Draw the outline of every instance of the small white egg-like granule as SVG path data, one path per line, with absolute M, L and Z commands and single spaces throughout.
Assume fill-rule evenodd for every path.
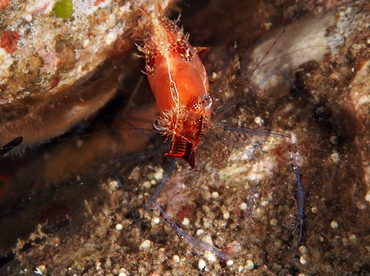
M 208 261 L 213 263 L 214 262 L 218 259 L 217 258 L 215 254 L 209 251 L 205 251 L 204 256 L 204 258 Z M 202 239 L 202 240 L 207 243 L 211 245 L 213 245 L 212 237 L 208 235 L 206 236 Z
M 229 219 L 230 217 L 230 213 L 227 211 L 223 213 L 224 220 L 225 219 Z
M 178 263 L 180 260 L 179 256 L 178 255 L 174 255 L 173 258 L 174 261 Z
M 248 206 L 245 202 L 242 202 L 239 207 L 240 207 L 240 209 L 244 211 L 247 210 Z
M 121 224 L 116 224 L 115 229 L 119 231 L 121 231 L 123 229 L 123 225 Z
M 338 228 L 338 222 L 334 221 L 332 221 L 330 225 L 331 225 L 331 228 L 336 229 Z
M 300 245 L 299 250 L 302 254 L 306 254 L 307 252 L 307 247 L 303 246 L 301 246 Z
M 230 266 L 234 264 L 235 263 L 231 260 L 228 260 L 226 264 L 228 265 L 226 266 Z
M 262 200 L 260 204 L 262 205 L 260 206 L 267 206 L 269 202 L 270 201 Z
M 119 270 L 120 273 L 124 273 L 124 275 L 131 274 L 124 268 L 120 268 L 120 272 Z
M 261 117 L 258 116 L 254 118 L 254 122 L 259 125 L 261 125 L 265 122 L 264 121 Z
M 151 241 L 150 240 L 147 240 L 143 241 L 140 245 L 140 249 L 146 249 L 150 248 L 151 244 Z
M 330 155 L 331 161 L 333 161 L 334 163 L 338 163 L 340 160 L 340 156 L 338 152 L 334 152 Z
M 274 242 L 274 245 L 279 248 L 282 246 L 282 240 L 278 239 L 277 238 Z
M 353 234 L 349 236 L 349 240 L 352 242 L 355 242 L 357 238 L 358 237 L 354 234 Z
M 330 139 L 331 144 L 335 145 L 338 144 L 338 137 L 336 136 L 331 136 Z
M 27 14 L 25 17 L 25 19 L 27 22 L 31 22 L 33 17 L 32 16 L 31 14 Z
M 105 263 L 104 266 L 105 268 L 109 269 L 112 265 L 111 260 L 108 258 Z
M 142 185 L 143 187 L 148 189 L 148 187 L 149 189 L 152 185 L 150 181 L 145 181 Z
M 254 269 L 254 264 L 252 260 L 247 260 L 245 268 L 250 271 Z
M 200 259 L 198 263 L 198 267 L 201 271 L 202 270 L 206 267 L 206 262 L 202 259 Z
M 215 254 L 211 252 L 207 251 L 204 253 L 204 257 L 207 261 L 212 262 L 212 263 L 217 261 L 217 258 Z
M 368 192 L 365 196 L 365 200 L 369 202 L 370 204 L 370 191 L 368 191 Z
M 154 174 L 154 178 L 158 181 L 162 179 L 163 177 L 163 169 L 161 169 L 157 170 Z
M 36 271 L 34 272 L 35 274 L 44 275 L 44 272 L 45 274 L 47 270 L 46 267 L 47 266 L 41 265 L 37 267 L 36 266 Z
M 118 182 L 116 180 L 113 180 L 109 181 L 108 185 L 111 190 L 116 190 L 118 187 Z
M 109 32 L 109 33 L 105 35 L 104 40 L 107 45 L 109 45 L 115 41 L 117 37 L 117 34 L 114 32 L 113 31 Z
M 215 199 L 219 197 L 219 193 L 217 192 L 212 192 L 212 198 L 213 198 Z
M 182 222 L 182 223 L 184 226 L 189 225 L 190 222 L 188 218 L 184 218 Z
M 85 39 L 83 42 L 83 47 L 85 48 L 89 46 L 90 42 L 90 40 L 89 39 Z
M 306 265 L 307 263 L 306 258 L 305 260 L 304 256 L 301 256 L 300 258 L 300 262 L 302 265 Z

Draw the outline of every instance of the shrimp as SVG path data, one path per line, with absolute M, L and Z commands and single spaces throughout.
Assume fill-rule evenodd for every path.
M 154 127 L 165 137 L 169 140 L 170 146 L 166 156 L 184 159 L 194 170 L 195 166 L 194 151 L 202 136 L 203 131 L 211 127 L 211 115 L 212 99 L 209 95 L 209 85 L 206 71 L 196 51 L 188 41 L 188 36 L 172 21 L 157 11 L 149 16 L 144 35 L 144 46 L 138 46 L 139 50 L 145 54 L 146 72 L 149 83 L 156 100 L 160 115 L 154 122 Z M 161 207 L 155 202 L 165 185 L 169 176 L 174 169 L 175 161 L 173 161 L 171 168 L 147 205 L 148 211 L 154 214 L 150 208 L 156 207 L 164 218 L 160 218 L 196 249 L 210 251 L 224 259 L 231 257 L 212 246 L 190 236 L 184 233 Z M 298 224 L 302 233 L 304 210 L 303 212 L 304 195 L 296 159 L 293 153 L 294 168 L 298 185 L 299 197 Z M 273 135 L 288 138 L 292 145 L 292 139 L 290 135 L 266 130 L 262 135 Z M 246 134 L 251 131 L 245 129 L 221 127 L 223 129 Z M 275 74 L 275 70 L 269 74 Z
M 195 160 L 194 151 L 202 136 L 203 131 L 210 126 L 212 99 L 209 95 L 209 86 L 207 74 L 203 64 L 200 59 L 197 52 L 188 41 L 188 36 L 172 21 L 156 12 L 149 17 L 144 36 L 144 46 L 137 48 L 145 54 L 146 66 L 146 72 L 150 86 L 155 97 L 160 114 L 153 124 L 160 133 L 169 140 L 170 146 L 166 156 L 184 159 L 194 170 Z M 228 255 L 214 247 L 183 232 L 165 211 L 155 202 L 168 180 L 163 180 L 147 205 L 147 210 L 154 215 L 150 207 L 156 207 L 162 215 L 161 220 L 174 230 L 197 251 L 197 249 L 210 251 L 224 259 L 229 259 Z M 177 161 L 173 160 L 171 168 L 164 179 L 168 179 L 175 167 Z
M 194 151 L 201 138 L 203 132 L 209 125 L 211 113 L 212 99 L 208 93 L 209 89 L 208 78 L 204 67 L 195 49 L 189 44 L 187 35 L 172 21 L 158 13 L 153 13 L 148 19 L 148 23 L 145 30 L 144 39 L 144 46 L 138 49 L 145 54 L 146 66 L 146 72 L 150 86 L 156 99 L 160 115 L 154 122 L 154 127 L 170 141 L 170 148 L 166 155 L 172 157 L 180 157 L 187 161 L 193 169 L 195 165 Z

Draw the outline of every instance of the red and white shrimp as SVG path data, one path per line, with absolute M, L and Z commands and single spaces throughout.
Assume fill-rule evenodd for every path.
M 153 13 L 149 18 L 145 29 L 144 40 L 144 46 L 138 48 L 145 54 L 146 64 L 146 72 L 150 86 L 156 99 L 160 115 L 154 124 L 155 128 L 161 132 L 170 142 L 170 148 L 166 155 L 172 157 L 180 157 L 187 161 L 193 169 L 195 165 L 194 151 L 201 138 L 203 130 L 208 127 L 211 113 L 212 99 L 209 95 L 209 86 L 207 74 L 195 48 L 190 45 L 188 41 L 188 36 L 172 21 L 158 13 Z
M 160 115 L 154 122 L 154 127 L 170 141 L 170 147 L 166 156 L 183 158 L 193 169 L 195 165 L 194 151 L 202 136 L 203 130 L 210 127 L 212 99 L 209 95 L 209 85 L 206 71 L 196 51 L 188 41 L 188 35 L 172 21 L 155 11 L 148 17 L 144 35 L 144 45 L 137 48 L 145 54 L 146 66 L 146 72 L 151 89 L 156 99 Z M 229 258 L 227 254 L 202 241 L 188 235 L 180 229 L 167 213 L 155 202 L 166 183 L 168 178 L 174 169 L 174 162 L 149 202 L 148 209 L 154 206 L 160 211 L 166 223 L 193 246 L 202 250 L 210 251 L 223 258 Z M 298 212 L 299 222 L 302 232 L 304 196 L 296 161 L 294 156 L 293 161 L 300 193 L 299 200 L 300 207 Z M 261 135 L 273 135 L 287 138 L 291 141 L 292 137 L 288 134 L 266 131 Z M 227 127 L 223 129 L 241 133 L 247 133 L 251 131 L 243 128 L 232 128 Z

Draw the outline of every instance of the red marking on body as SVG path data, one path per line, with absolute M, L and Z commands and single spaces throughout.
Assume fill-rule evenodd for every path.
M 366 59 L 361 59 L 358 63 L 356 69 L 356 71 L 360 71 L 364 65 L 365 65 L 368 60 Z
M 208 94 L 209 87 L 207 75 L 204 67 L 196 51 L 188 42 L 188 38 L 178 26 L 174 22 L 163 16 L 158 15 L 155 13 L 149 17 L 144 36 L 144 46 L 138 49 L 145 53 L 146 63 L 146 71 L 150 86 L 156 99 L 160 115 L 156 121 L 155 126 L 170 142 L 170 151 L 165 155 L 173 157 L 180 157 L 187 161 L 191 167 L 195 166 L 194 150 L 201 138 L 203 130 L 209 125 L 212 99 Z
M 105 0 L 95 0 L 94 2 L 94 6 L 97 6 L 101 3 L 105 2 Z
M 183 221 L 184 219 L 189 217 L 190 215 L 194 213 L 194 207 L 190 205 L 184 205 L 186 206 L 182 206 L 182 208 L 176 213 L 176 217 L 179 221 Z
M 4 49 L 8 54 L 11 54 L 16 50 L 18 41 L 21 36 L 18 31 L 4 31 L 0 33 L 0 47 Z
M 56 87 L 59 83 L 61 79 L 62 78 L 58 75 L 55 75 L 52 80 L 51 80 L 49 89 L 52 89 Z
M 98 23 L 105 22 L 108 20 L 109 16 L 108 12 L 104 11 L 102 12 L 99 14 L 98 14 L 94 17 L 94 21 Z
M 0 10 L 4 9 L 10 2 L 10 0 L 0 0 Z

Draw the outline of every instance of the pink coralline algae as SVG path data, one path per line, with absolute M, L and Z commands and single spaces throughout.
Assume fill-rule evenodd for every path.
M 4 31 L 0 33 L 0 47 L 4 49 L 8 54 L 11 54 L 16 50 L 18 41 L 21 36 L 18 32 L 19 31 Z

